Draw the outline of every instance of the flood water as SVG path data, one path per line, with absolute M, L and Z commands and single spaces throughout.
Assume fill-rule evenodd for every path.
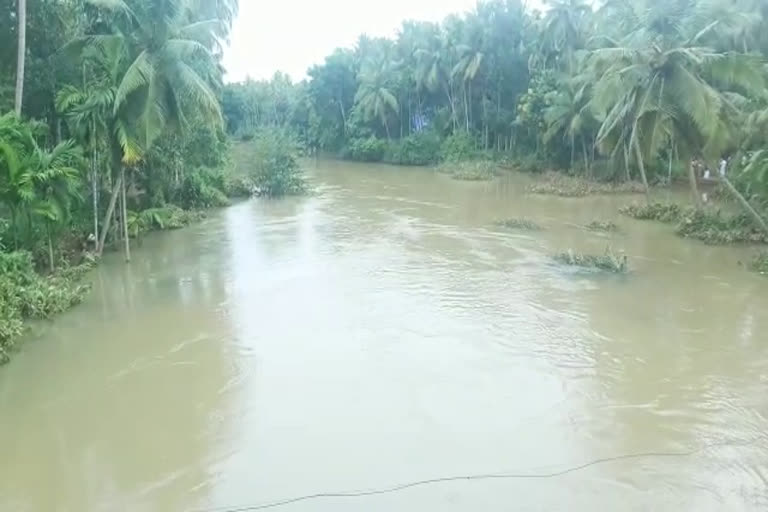
M 743 269 L 749 249 L 717 248 L 675 238 L 668 226 L 619 218 L 621 234 L 589 233 L 578 227 L 596 218 L 613 219 L 626 197 L 567 199 L 525 195 L 523 177 L 507 176 L 494 183 L 460 183 L 427 170 L 322 161 L 308 164 L 316 194 L 301 199 L 251 200 L 217 212 L 201 224 L 180 231 L 149 235 L 128 266 L 115 253 L 91 275 L 95 288 L 86 303 L 51 323 L 37 324 L 20 352 L 0 373 L 0 511 L 225 511 L 307 495 L 380 489 L 432 478 L 505 473 L 538 477 L 447 481 L 371 496 L 313 499 L 270 509 L 290 512 L 407 511 L 607 510 L 701 511 L 768 510 L 768 395 L 768 281 Z M 588 274 L 552 264 L 548 254 L 570 248 L 601 253 L 608 244 L 627 253 L 633 272 L 623 277 Z M 524 215 L 546 228 L 538 233 L 495 228 L 495 220 Z M 594 461 L 594 465 L 546 477 Z M 651 452 L 658 454 L 602 460 Z

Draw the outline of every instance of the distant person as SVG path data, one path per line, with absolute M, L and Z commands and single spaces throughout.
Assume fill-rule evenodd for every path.
M 720 161 L 719 169 L 719 173 L 722 178 L 726 175 L 727 164 L 727 160 L 723 157 Z

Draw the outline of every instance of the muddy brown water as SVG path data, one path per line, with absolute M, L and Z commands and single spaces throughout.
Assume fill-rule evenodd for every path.
M 95 288 L 86 303 L 51 323 L 37 324 L 10 365 L 0 369 L 0 511 L 219 511 L 310 494 L 378 489 L 433 478 L 494 473 L 548 474 L 613 457 L 652 452 L 657 454 L 604 461 L 554 477 L 448 481 L 380 495 L 303 501 L 272 510 L 321 511 L 697 510 L 768 510 L 768 434 L 768 281 L 739 266 L 753 253 L 748 249 L 710 247 L 676 238 L 667 226 L 619 218 L 615 211 L 628 197 L 569 199 L 525 195 L 525 177 L 510 175 L 492 183 L 460 183 L 428 170 L 322 161 L 309 164 L 316 194 L 306 198 L 248 201 L 212 214 L 208 220 L 185 230 L 148 236 L 129 266 L 114 254 L 91 275 Z M 626 277 L 595 275 L 553 265 L 548 254 L 570 248 L 600 253 L 608 245 L 627 254 L 634 272 Z M 494 220 L 521 215 L 541 223 L 543 232 L 497 229 Z M 616 219 L 623 231 L 608 236 L 579 228 L 593 219 Z

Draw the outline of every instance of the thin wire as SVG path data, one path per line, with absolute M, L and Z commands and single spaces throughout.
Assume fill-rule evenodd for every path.
M 483 474 L 441 477 L 410 482 L 389 487 L 365 491 L 329 492 L 306 495 L 263 504 L 228 508 L 205 509 L 197 512 L 248 512 L 280 507 L 299 502 L 330 498 L 348 498 L 369 496 L 393 493 L 416 487 L 448 482 L 501 479 L 538 479 L 555 478 L 579 471 L 597 465 L 622 460 L 663 457 L 689 457 L 715 447 L 736 446 L 751 446 L 762 440 L 767 439 L 768 436 L 760 436 L 748 441 L 733 441 L 706 445 L 690 451 L 680 452 L 646 452 L 614 456 L 596 459 L 580 465 L 549 473 L 513 473 Z

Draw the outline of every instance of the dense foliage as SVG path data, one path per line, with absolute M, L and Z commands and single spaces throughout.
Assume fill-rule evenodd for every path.
M 130 240 L 146 230 L 179 227 L 195 217 L 181 210 L 226 205 L 229 138 L 225 132 L 219 101 L 222 81 L 221 46 L 237 9 L 237 0 L 37 0 L 30 3 L 0 0 L 0 243 L 0 347 L 8 347 L 23 318 L 46 317 L 79 300 L 82 288 L 70 286 L 71 272 L 62 277 L 61 269 L 81 260 L 87 252 L 99 256 L 107 244 L 121 241 L 129 260 Z M 51 275 L 43 279 L 33 272 L 44 268 Z
M 643 187 L 680 178 L 689 182 L 696 202 L 700 201 L 696 177 L 706 166 L 714 175 L 721 158 L 729 158 L 728 191 L 741 196 L 741 206 L 765 206 L 768 199 L 767 103 L 765 58 L 768 53 L 768 37 L 762 28 L 768 16 L 768 4 L 760 0 L 608 0 L 600 2 L 581 0 L 548 0 L 542 12 L 526 9 L 522 0 L 486 0 L 464 15 L 451 15 L 441 23 L 405 22 L 395 39 L 360 37 L 354 49 L 339 49 L 308 71 L 307 80 L 294 84 L 281 73 L 268 81 L 250 81 L 225 87 L 223 105 L 230 133 L 246 135 L 261 126 L 289 126 L 308 147 L 334 152 L 351 159 L 416 164 L 484 158 L 509 160 L 524 170 L 565 169 L 568 173 L 608 181 L 636 181 Z M 750 211 L 753 221 L 760 224 L 758 213 Z

